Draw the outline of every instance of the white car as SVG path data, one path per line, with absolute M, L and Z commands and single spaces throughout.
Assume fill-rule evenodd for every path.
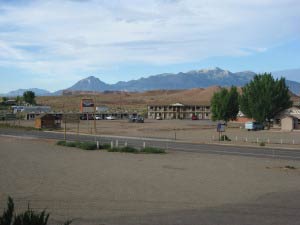
M 103 118 L 97 115 L 95 117 L 96 120 L 101 120 Z
M 107 116 L 106 119 L 109 120 L 115 120 L 115 117 L 111 116 Z

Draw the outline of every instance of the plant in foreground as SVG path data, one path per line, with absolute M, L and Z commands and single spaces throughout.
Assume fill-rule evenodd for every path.
M 7 205 L 7 209 L 5 209 L 3 213 L 0 217 L 0 225 L 47 225 L 50 214 L 48 213 L 44 210 L 41 212 L 37 212 L 33 210 L 28 206 L 27 210 L 19 214 L 14 214 L 14 203 L 12 198 L 8 197 Z M 72 221 L 67 221 L 62 225 L 70 225 Z

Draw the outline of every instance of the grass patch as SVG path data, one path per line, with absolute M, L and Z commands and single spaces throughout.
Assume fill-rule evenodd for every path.
M 76 146 L 75 144 L 75 147 L 79 147 L 80 148 L 86 150 L 96 150 L 97 148 L 97 144 L 93 142 L 82 142 L 80 143 Z
M 74 147 L 79 148 L 85 150 L 96 150 L 97 148 L 97 144 L 93 142 L 69 142 L 63 141 L 59 141 L 55 144 L 62 146 L 70 147 Z
M 166 153 L 164 149 L 157 148 L 153 147 L 146 147 L 143 149 L 141 149 L 142 154 L 143 153 L 147 153 L 160 154 Z
M 0 123 L 0 127 L 5 128 L 21 129 L 23 130 L 30 131 L 35 130 L 40 131 L 44 130 L 40 128 L 30 127 L 18 125 L 14 125 L 9 123 Z M 17 123 L 18 123 L 18 121 L 14 122 Z
M 125 147 L 118 147 L 118 148 L 116 147 L 112 148 L 108 148 L 107 151 L 110 152 L 119 152 L 134 153 L 139 153 L 139 150 L 135 148 L 127 146 Z
M 133 147 L 127 146 L 126 147 L 120 148 L 121 152 L 134 153 L 138 153 L 139 151 L 139 150 Z
M 121 147 L 117 147 L 111 148 L 110 144 L 101 144 L 103 145 L 99 145 L 99 149 L 104 149 L 108 151 L 109 152 L 115 152 L 134 153 L 142 153 L 161 154 L 166 153 L 164 149 L 157 148 L 153 147 L 148 147 L 141 149 L 136 148 L 129 146 Z M 94 142 L 67 142 L 63 140 L 57 141 L 57 145 L 69 147 L 74 147 L 79 148 L 85 150 L 97 150 L 97 144 Z

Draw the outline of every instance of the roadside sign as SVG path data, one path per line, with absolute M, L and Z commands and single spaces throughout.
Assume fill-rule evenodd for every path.
M 217 132 L 225 132 L 225 124 L 219 123 L 217 125 Z
M 78 114 L 72 113 L 74 114 L 69 113 L 67 114 L 63 114 L 62 117 L 62 121 L 65 123 L 79 123 L 80 119 L 80 114 Z
M 82 99 L 81 102 L 80 107 L 80 111 L 83 113 L 94 113 L 95 110 L 94 101 L 93 99 Z

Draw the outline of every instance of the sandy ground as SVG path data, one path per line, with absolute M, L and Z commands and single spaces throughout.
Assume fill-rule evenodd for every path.
M 71 148 L 56 146 L 53 141 L 0 137 L 0 212 L 4 206 L 8 195 L 14 198 L 18 209 L 25 209 L 29 201 L 32 208 L 37 209 L 47 209 L 51 214 L 51 223 L 74 218 L 73 224 L 180 224 L 201 224 L 194 221 L 208 220 L 203 224 L 209 224 L 217 218 L 213 213 L 212 219 L 194 217 L 205 214 L 206 210 L 216 209 L 220 216 L 220 206 L 227 216 L 235 204 L 239 210 L 246 209 L 241 215 L 250 215 L 251 207 L 241 207 L 237 204 L 251 203 L 269 196 L 266 201 L 272 204 L 273 194 L 289 193 L 290 198 L 296 202 L 292 209 L 281 207 L 276 208 L 277 212 L 270 212 L 262 216 L 266 218 L 274 218 L 286 209 L 287 217 L 299 215 L 290 210 L 299 209 L 299 198 L 291 197 L 295 192 L 300 197 L 300 169 L 290 170 L 280 168 L 286 165 L 290 165 L 300 168 L 300 162 L 270 159 L 262 159 L 233 156 L 222 156 L 194 153 L 172 152 L 162 155 L 111 153 L 103 151 L 85 151 Z M 282 199 L 275 197 L 282 202 L 286 201 L 286 197 Z

